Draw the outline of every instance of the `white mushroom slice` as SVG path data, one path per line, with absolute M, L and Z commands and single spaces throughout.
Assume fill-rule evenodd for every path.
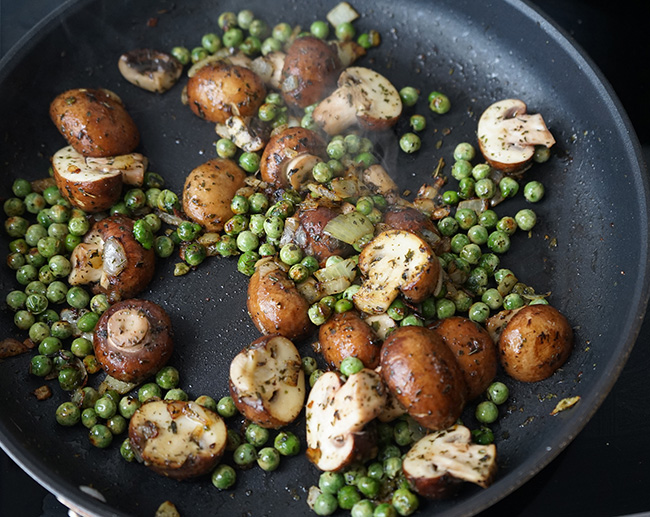
M 294 344 L 287 338 L 277 335 L 262 337 L 247 347 L 235 357 L 230 366 L 230 383 L 231 393 L 238 408 L 248 419 L 263 427 L 275 428 L 292 423 L 302 410 L 306 391 L 304 373 L 301 366 L 301 358 Z
M 261 78 L 266 85 L 274 89 L 278 90 L 281 88 L 282 80 L 282 71 L 286 54 L 279 51 L 275 51 L 267 54 L 268 55 L 258 57 L 251 62 L 250 68 L 254 72 Z
M 130 308 L 124 308 L 112 314 L 107 323 L 108 339 L 116 346 L 126 352 L 130 349 L 139 345 L 146 337 L 149 330 L 149 321 L 145 314 L 141 311 Z
M 490 165 L 498 170 L 509 173 L 521 172 L 530 165 L 537 144 L 549 147 L 555 145 L 555 139 L 547 128 L 541 114 L 526 114 L 527 107 L 523 101 L 516 99 L 507 99 L 495 103 L 488 107 L 482 115 L 478 124 L 478 136 L 479 146 L 483 155 Z
M 144 182 L 144 174 L 148 166 L 148 159 L 140 153 L 131 153 L 129 154 L 103 158 L 97 157 L 86 157 L 86 165 L 90 168 L 98 172 L 104 173 L 121 172 L 123 183 L 134 186 L 142 186 Z
M 137 49 L 121 55 L 118 64 L 119 71 L 126 80 L 135 85 L 148 91 L 162 93 L 170 89 L 178 80 L 182 74 L 183 66 L 177 59 L 166 53 L 150 49 Z
M 471 433 L 468 428 L 460 425 L 455 425 L 448 429 L 430 434 L 419 440 L 407 453 L 403 461 L 403 468 L 404 474 L 416 491 L 424 497 L 437 498 L 448 497 L 462 481 L 470 482 L 485 488 L 490 485 L 497 471 L 496 454 L 495 444 L 485 445 L 472 444 Z
M 103 260 L 102 256 L 103 248 L 103 243 L 99 244 L 90 242 L 92 243 L 81 243 L 76 246 L 71 254 L 70 260 L 72 269 L 68 279 L 69 285 L 83 285 L 91 283 L 99 282 L 103 274 Z
M 344 384 L 338 374 L 328 371 L 320 377 L 311 390 L 306 407 L 306 422 L 307 458 L 323 471 L 338 471 L 368 453 L 369 437 L 364 431 L 365 425 L 380 414 L 386 403 L 386 390 L 379 374 L 369 369 L 363 369 L 349 377 Z
M 129 426 L 129 437 L 137 458 L 148 467 L 161 474 L 177 479 L 193 477 L 209 472 L 218 462 L 225 449 L 227 438 L 227 429 L 222 419 L 215 413 L 194 402 L 154 400 L 143 404 L 132 417 Z
M 386 78 L 373 70 L 363 67 L 349 67 L 342 72 L 338 81 L 338 88 L 328 97 L 319 103 L 313 113 L 313 120 L 322 127 L 324 131 L 331 135 L 338 134 L 358 122 L 360 126 L 366 129 L 375 130 L 385 129 L 395 124 L 402 112 L 402 102 L 398 91 Z
M 404 297 L 414 303 L 420 303 L 434 292 L 438 286 L 440 266 L 438 259 L 426 241 L 412 232 L 401 230 L 389 230 L 376 236 L 363 250 L 359 257 L 359 269 L 365 278 L 361 287 L 353 297 L 355 305 L 360 311 L 372 314 L 384 313 L 401 292 Z
M 262 150 L 266 144 L 268 139 L 263 137 L 259 132 L 255 131 L 251 124 L 251 118 L 236 115 L 228 118 L 225 123 L 217 123 L 215 129 L 217 134 L 222 138 L 230 140 L 239 148 L 246 152 L 256 152 Z
M 287 163 L 286 170 L 286 175 L 292 187 L 297 190 L 305 182 L 311 177 L 311 173 L 315 165 L 323 161 L 320 157 L 309 154 L 301 154 Z

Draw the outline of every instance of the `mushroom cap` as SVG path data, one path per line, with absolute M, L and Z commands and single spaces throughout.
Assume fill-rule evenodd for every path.
M 107 374 L 123 382 L 138 383 L 155 374 L 169 359 L 173 351 L 173 344 L 171 320 L 163 308 L 150 301 L 138 299 L 129 299 L 114 304 L 102 314 L 95 329 L 93 339 L 94 352 L 98 361 Z
M 228 118 L 234 115 L 245 117 L 256 115 L 259 107 L 264 101 L 266 94 L 266 87 L 260 78 L 252 71 L 244 67 L 221 60 L 206 63 L 188 80 L 187 88 L 188 102 L 192 111 L 198 116 L 212 122 L 225 123 Z
M 547 378 L 563 365 L 568 358 L 573 347 L 573 331 L 567 319 L 556 309 L 549 305 L 536 304 L 527 306 L 522 308 L 514 314 L 501 334 L 498 344 L 501 363 L 506 373 L 517 380 L 528 382 L 536 382 Z
M 285 102 L 291 107 L 304 108 L 319 101 L 334 89 L 340 68 L 340 64 L 337 51 L 324 41 L 314 36 L 304 36 L 296 39 L 287 50 L 281 77 L 281 89 Z
M 478 137 L 479 147 L 486 161 L 494 168 L 508 174 L 521 173 L 529 167 L 537 144 L 549 147 L 556 142 L 540 114 L 527 114 L 527 105 L 519 99 L 507 99 L 497 102 L 488 107 L 481 116 L 478 125 Z
M 379 355 L 381 347 L 381 341 L 370 326 L 362 319 L 356 311 L 351 310 L 341 313 L 336 313 L 319 327 L 319 341 L 322 353 L 327 363 L 336 369 L 340 368 L 341 362 L 348 357 L 355 357 L 362 361 L 364 367 L 372 369 L 379 365 Z
M 271 137 L 265 148 L 261 158 L 260 169 L 262 180 L 278 188 L 287 188 L 292 186 L 292 176 L 303 171 L 291 170 L 290 164 L 302 156 L 311 155 L 320 159 L 325 157 L 326 144 L 316 132 L 300 127 L 289 127 Z

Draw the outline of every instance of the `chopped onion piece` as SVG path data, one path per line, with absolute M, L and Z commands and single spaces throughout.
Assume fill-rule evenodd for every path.
M 104 247 L 103 256 L 104 272 L 109 275 L 113 276 L 117 276 L 125 269 L 127 262 L 126 252 L 121 244 L 117 239 L 111 237 L 106 240 Z
M 355 244 L 359 239 L 365 235 L 374 233 L 374 227 L 371 221 L 361 213 L 357 212 L 352 212 L 347 214 L 341 214 L 329 221 L 323 230 L 324 233 L 334 238 L 351 245 Z
M 347 2 L 341 2 L 334 7 L 334 8 L 330 10 L 326 16 L 326 18 L 331 25 L 335 28 L 342 23 L 350 23 L 359 18 L 359 13 Z
M 458 209 L 470 209 L 474 210 L 477 214 L 481 214 L 481 213 L 489 208 L 489 201 L 485 199 L 474 198 L 472 199 L 464 200 L 458 203 Z

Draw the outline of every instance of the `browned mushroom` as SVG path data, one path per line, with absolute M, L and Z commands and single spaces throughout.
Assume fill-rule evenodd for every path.
M 335 86 L 340 67 L 337 51 L 324 41 L 313 36 L 304 36 L 296 39 L 287 50 L 281 77 L 281 90 L 286 103 L 293 107 L 304 108 L 319 101 L 329 93 Z
M 363 128 L 369 130 L 379 130 L 389 128 L 396 123 L 402 112 L 402 103 L 399 93 L 389 80 L 375 71 L 364 67 L 349 67 L 342 72 L 337 82 L 338 88 L 328 97 L 319 103 L 313 113 L 313 120 L 322 127 L 324 131 L 331 135 L 337 135 L 349 127 L 358 123 Z
M 266 94 L 266 89 L 261 79 L 250 69 L 221 60 L 217 60 L 206 64 L 197 70 L 195 74 L 188 79 L 187 90 L 188 102 L 191 109 L 196 115 L 209 121 L 219 123 L 225 123 L 228 118 L 234 115 L 245 117 L 256 115 L 259 107 L 264 101 Z
M 81 88 L 63 92 L 54 99 L 50 106 L 50 117 L 63 136 L 74 149 L 85 156 L 102 157 L 129 154 L 136 148 L 140 139 L 137 127 L 118 96 L 114 93 L 103 89 L 87 89 Z
M 135 49 L 121 55 L 118 62 L 118 68 L 123 77 L 132 84 L 148 91 L 162 93 L 170 89 L 179 79 L 183 70 L 183 65 L 172 55 L 153 49 Z
M 93 291 L 107 294 L 109 301 L 114 302 L 133 297 L 143 290 L 154 276 L 155 257 L 153 249 L 146 250 L 133 236 L 133 220 L 125 216 L 117 215 L 96 222 L 85 236 L 84 241 L 75 247 L 70 258 L 72 270 L 68 278 L 69 285 L 79 285 L 92 284 Z
M 334 368 L 338 369 L 345 358 L 350 357 L 355 357 L 362 361 L 363 365 L 367 368 L 374 369 L 379 365 L 379 355 L 381 347 L 381 341 L 370 326 L 362 319 L 356 311 L 351 310 L 341 313 L 336 313 L 319 327 L 319 341 L 322 354 L 327 363 Z
M 322 266 L 330 256 L 337 255 L 345 258 L 355 252 L 351 246 L 322 232 L 329 222 L 340 214 L 340 210 L 334 207 L 321 205 L 310 207 L 308 206 L 300 208 L 297 214 L 299 224 L 295 234 L 295 240 L 305 251 L 305 253 L 314 256 Z
M 514 174 L 523 172 L 530 166 L 534 153 L 536 144 L 550 147 L 555 144 L 555 140 L 546 126 L 541 114 L 527 114 L 527 106 L 523 101 L 516 99 L 507 99 L 495 103 L 488 107 L 482 115 L 478 124 L 478 140 L 480 149 L 487 162 L 496 169 L 505 173 Z
M 137 299 L 129 299 L 114 304 L 102 314 L 94 331 L 93 342 L 95 356 L 104 370 L 112 377 L 127 383 L 139 383 L 156 373 L 169 359 L 173 351 L 172 328 L 170 318 L 162 307 L 150 301 Z
M 300 127 L 290 127 L 272 136 L 264 150 L 261 158 L 260 169 L 262 180 L 278 188 L 291 188 L 298 189 L 303 182 L 308 179 L 314 166 L 325 158 L 325 143 L 319 135 L 311 130 Z
M 407 207 L 392 207 L 385 212 L 383 222 L 389 227 L 393 229 L 406 230 L 421 235 L 434 250 L 440 245 L 441 237 L 439 232 L 436 226 L 431 219 L 415 208 Z

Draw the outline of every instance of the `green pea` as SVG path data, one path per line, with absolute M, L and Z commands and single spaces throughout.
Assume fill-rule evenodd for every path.
M 186 47 L 181 46 L 174 46 L 171 51 L 172 56 L 176 58 L 182 65 L 188 65 L 191 59 L 189 48 L 188 50 Z
M 36 376 L 40 377 L 44 377 L 50 374 L 52 370 L 53 366 L 53 362 L 50 358 L 43 354 L 39 354 L 32 357 L 30 363 L 30 373 Z
M 93 312 L 89 312 L 78 318 L 77 325 L 79 329 L 83 332 L 93 332 L 99 320 L 99 315 Z
M 464 160 L 471 161 L 475 158 L 476 152 L 474 147 L 470 143 L 466 142 L 462 142 L 457 145 L 454 149 L 453 156 L 455 160 Z
M 24 236 L 25 242 L 30 246 L 37 246 L 38 242 L 43 238 L 47 236 L 47 229 L 43 226 L 39 224 L 36 224 L 29 226 L 24 230 L 20 236 Z M 17 218 L 8 218 L 7 223 L 12 220 Z M 7 228 L 7 231 L 11 237 L 11 234 Z M 27 221 L 23 219 L 23 221 Z
M 66 300 L 69 305 L 74 308 L 80 309 L 84 308 L 89 305 L 90 299 L 90 295 L 82 287 L 78 286 L 72 286 L 67 292 L 66 296 Z
M 550 159 L 551 152 L 550 148 L 543 145 L 536 145 L 533 157 L 533 161 L 536 163 L 544 163 Z
M 133 227 L 133 235 L 137 242 L 138 241 L 143 248 L 148 250 L 152 248 L 154 244 L 154 234 L 151 228 L 147 222 L 143 219 L 139 219 L 134 222 Z
M 189 398 L 185 391 L 179 388 L 176 388 L 168 390 L 164 397 L 164 400 L 168 400 L 187 401 Z
M 130 395 L 126 395 L 121 398 L 118 404 L 118 408 L 119 414 L 123 417 L 127 419 L 131 418 L 136 411 L 142 404 L 138 399 Z
M 337 496 L 338 503 L 340 508 L 347 510 L 351 510 L 354 505 L 362 499 L 361 495 L 356 487 L 352 485 L 345 485 L 338 491 Z
M 424 324 L 422 320 L 416 315 L 415 314 L 411 314 L 407 316 L 400 322 L 400 326 L 423 326 Z
M 56 304 L 61 303 L 66 300 L 68 289 L 67 285 L 63 282 L 59 281 L 53 281 L 47 286 L 46 296 L 49 301 Z
M 448 237 L 452 236 L 458 232 L 459 228 L 459 223 L 455 218 L 450 216 L 446 216 L 438 221 L 438 229 L 442 235 Z
M 70 346 L 70 350 L 75 356 L 83 358 L 93 353 L 93 345 L 91 341 L 83 337 L 79 337 L 74 339 Z M 87 314 L 93 314 L 92 312 Z
M 325 21 L 320 20 L 316 20 L 311 24 L 310 28 L 310 32 L 315 36 L 320 39 L 326 39 L 329 35 L 329 24 Z
M 127 438 L 120 444 L 120 454 L 123 459 L 129 462 L 133 462 L 135 459 L 135 454 L 133 450 L 131 442 L 129 438 Z
M 484 227 L 480 225 L 476 224 L 468 229 L 467 235 L 471 242 L 478 245 L 482 245 L 487 243 L 488 237 L 488 230 Z
M 481 423 L 488 424 L 492 423 L 496 421 L 498 417 L 498 409 L 495 403 L 491 401 L 483 401 L 477 405 L 476 409 L 475 414 L 476 419 Z
M 480 445 L 488 445 L 494 442 L 494 435 L 491 429 L 486 426 L 482 426 L 479 428 L 471 431 L 472 437 L 473 442 Z
M 478 264 L 482 252 L 480 246 L 477 244 L 472 243 L 468 243 L 460 250 L 459 254 L 460 258 L 464 259 L 470 264 L 474 265 Z
M 29 336 L 32 341 L 37 344 L 40 344 L 46 337 L 50 336 L 50 330 L 48 325 L 44 322 L 36 321 L 29 328 Z
M 125 432 L 128 426 L 127 420 L 123 416 L 116 414 L 106 420 L 106 425 L 113 435 L 119 435 Z
M 284 43 L 288 41 L 292 34 L 292 27 L 287 23 L 283 22 L 279 23 L 272 28 L 272 37 L 276 39 L 282 43 Z
M 13 217 L 9 217 L 5 222 L 5 232 L 12 238 L 18 238 L 25 237 L 25 240 L 32 245 L 30 241 L 34 241 L 34 238 L 30 238 L 28 233 L 30 228 L 28 220 L 20 216 L 15 216 Z M 31 225 L 42 229 L 45 234 L 46 230 L 39 225 Z
M 454 302 L 450 300 L 446 299 L 441 299 L 436 301 L 436 313 L 438 319 L 442 319 L 450 317 L 455 314 L 456 308 Z
M 345 480 L 342 474 L 338 472 L 323 472 L 320 476 L 318 485 L 320 489 L 323 493 L 335 495 L 345 484 Z
M 373 517 L 397 517 L 397 513 L 394 507 L 389 503 L 381 503 L 374 509 Z
M 383 460 L 383 464 L 384 470 L 387 476 L 391 479 L 395 479 L 402 471 L 402 464 L 401 453 L 396 456 L 392 456 L 388 457 Z
M 95 411 L 99 417 L 106 419 L 110 418 L 116 414 L 117 410 L 117 405 L 111 397 L 105 396 L 101 396 L 97 401 L 94 407 Z
M 279 466 L 281 457 L 279 451 L 272 447 L 264 447 L 259 451 L 257 461 L 258 465 L 265 471 L 267 472 L 276 470 Z
M 237 23 L 242 29 L 247 30 L 249 29 L 254 19 L 254 12 L 248 9 L 245 9 L 238 12 L 237 17 Z
M 349 376 L 359 372 L 365 367 L 362 361 L 356 357 L 349 356 L 342 360 L 339 368 L 342 374 L 349 377 Z
M 399 143 L 401 150 L 406 153 L 409 154 L 416 152 L 421 148 L 421 139 L 417 134 L 409 132 L 405 134 L 400 138 Z
M 29 250 L 29 246 L 25 240 L 25 239 L 20 238 L 13 240 L 9 244 L 9 248 L 10 252 L 15 253 L 26 254 Z
M 509 394 L 509 390 L 507 386 L 502 382 L 496 381 L 489 385 L 486 392 L 488 397 L 494 404 L 499 405 L 504 404 L 508 398 Z
M 265 56 L 271 53 L 281 51 L 282 49 L 282 42 L 281 42 L 275 38 L 271 37 L 267 37 L 267 38 L 263 40 L 261 47 L 261 53 Z
M 184 259 L 188 265 L 193 266 L 198 266 L 204 261 L 207 256 L 207 252 L 204 246 L 198 242 L 193 242 L 185 247 L 184 252 Z
M 374 512 L 375 506 L 373 502 L 367 499 L 362 499 L 353 506 L 351 510 L 351 517 L 372 517 Z
M 312 171 L 312 175 L 315 181 L 322 183 L 326 183 L 330 181 L 334 176 L 333 172 L 326 162 L 319 162 L 313 167 Z
M 25 198 L 28 194 L 32 192 L 32 187 L 30 182 L 21 178 L 19 178 L 13 181 L 12 187 L 12 191 L 16 197 L 21 198 Z
M 423 131 L 426 127 L 426 119 L 423 115 L 415 114 L 409 118 L 409 124 L 411 128 L 414 132 L 419 132 Z
M 504 216 L 497 222 L 496 229 L 505 233 L 508 235 L 513 235 L 517 229 L 517 224 L 516 220 L 512 217 L 508 216 Z
M 94 409 L 94 408 L 89 407 L 81 410 L 81 422 L 83 426 L 89 429 L 96 425 L 100 422 L 99 418 Z
M 524 196 L 527 201 L 533 203 L 539 202 L 544 196 L 545 191 L 544 187 L 542 183 L 538 181 L 529 181 L 524 187 Z
M 71 212 L 69 208 L 60 203 L 51 207 L 49 211 L 49 215 L 51 219 L 54 223 L 63 223 L 67 224 L 71 216 Z
M 459 254 L 463 248 L 470 243 L 469 237 L 465 234 L 460 233 L 453 236 L 450 242 L 451 252 Z
M 352 301 L 345 299 L 340 299 L 335 303 L 334 307 L 334 311 L 337 313 L 341 313 L 349 311 L 353 309 L 354 305 Z
M 49 327 L 54 323 L 59 320 L 59 314 L 52 309 L 47 309 L 47 310 L 38 315 L 37 318 L 38 321 L 44 323 Z
M 458 188 L 459 197 L 463 199 L 469 199 L 473 197 L 475 193 L 475 180 L 471 177 L 460 179 L 459 183 Z
M 491 310 L 498 310 L 503 304 L 503 298 L 499 292 L 496 288 L 490 288 L 484 292 L 480 300 L 487 305 Z
M 482 212 L 479 216 L 479 224 L 484 227 L 488 229 L 494 228 L 499 220 L 497 214 L 493 210 L 489 209 Z
M 202 395 L 198 397 L 197 397 L 195 401 L 198 404 L 202 406 L 215 412 L 217 412 L 217 402 L 211 397 L 206 395 Z
M 249 220 L 248 217 L 242 214 L 237 214 L 227 220 L 224 226 L 224 232 L 229 235 L 235 236 L 247 229 Z
M 238 258 L 237 268 L 239 272 L 247 276 L 252 276 L 255 271 L 255 265 L 260 258 L 260 255 L 254 251 L 246 251 Z
M 517 193 L 519 189 L 519 183 L 514 179 L 508 176 L 505 176 L 500 180 L 499 185 L 499 189 L 501 196 L 505 198 L 509 198 L 514 197 Z
M 201 45 L 211 54 L 213 54 L 222 47 L 222 43 L 218 35 L 214 33 L 207 33 L 202 36 L 201 41 Z
M 298 263 L 291 266 L 288 272 L 288 277 L 292 280 L 297 284 L 303 282 L 309 278 L 310 274 L 309 269 L 300 263 Z
M 262 44 L 259 38 L 250 35 L 244 39 L 244 40 L 239 46 L 239 50 L 247 56 L 251 56 L 251 57 L 260 53 Z
M 174 250 L 174 243 L 172 239 L 166 236 L 157 236 L 154 241 L 154 248 L 155 252 L 158 257 L 165 258 L 170 257 Z
M 153 382 L 149 382 L 141 386 L 138 391 L 138 400 L 143 403 L 152 398 L 162 398 L 162 393 L 161 389 L 159 385 Z
M 291 243 L 285 245 L 280 249 L 279 256 L 282 261 L 286 264 L 292 266 L 290 265 L 298 264 L 303 258 L 304 254 L 301 248 L 295 244 Z
M 316 515 L 323 516 L 327 516 L 333 514 L 338 508 L 338 501 L 334 494 L 326 493 L 320 493 L 316 498 L 313 504 L 313 510 Z
M 21 216 L 25 213 L 25 204 L 21 199 L 17 198 L 8 198 L 4 203 L 3 208 L 5 213 L 8 217 Z
M 76 246 L 82 242 L 82 238 L 71 234 L 67 234 L 64 240 L 64 246 L 65 250 L 69 253 L 72 253 Z
M 380 481 L 368 476 L 362 476 L 357 482 L 357 487 L 361 494 L 371 499 L 377 498 L 381 487 Z
M 260 447 L 264 445 L 268 441 L 269 437 L 269 433 L 268 429 L 266 429 L 254 423 L 250 423 L 246 429 L 244 434 L 246 441 L 256 447 Z
M 294 456 L 300 453 L 300 440 L 294 433 L 287 431 L 282 431 L 274 438 L 274 448 L 283 456 Z
M 449 98 L 445 94 L 435 91 L 429 94 L 428 98 L 429 104 L 429 108 L 434 112 L 438 114 L 444 114 L 448 112 L 451 108 L 451 104 Z
M 21 330 L 29 330 L 35 323 L 35 318 L 33 314 L 26 310 L 18 310 L 14 316 L 14 322 L 15 326 Z
M 508 251 L 510 247 L 510 239 L 507 233 L 497 230 L 491 233 L 488 238 L 487 245 L 489 249 L 495 253 L 504 253 Z
M 80 420 L 81 414 L 80 409 L 76 405 L 71 402 L 65 402 L 59 405 L 56 411 L 56 420 L 60 425 L 65 426 L 72 426 L 77 424 Z
M 77 368 L 69 367 L 65 367 L 59 371 L 58 376 L 58 380 L 60 388 L 65 391 L 71 391 L 75 389 L 80 387 L 84 379 L 83 373 Z
M 24 308 L 27 297 L 27 295 L 22 291 L 15 290 L 8 293 L 6 297 L 6 302 L 10 309 L 14 311 L 17 311 Z
M 524 306 L 525 304 L 524 300 L 521 295 L 515 293 L 511 293 L 504 297 L 503 301 L 503 305 L 504 309 L 508 310 L 512 310 L 520 308 Z
M 225 464 L 221 464 L 212 472 L 211 476 L 211 480 L 213 485 L 220 490 L 226 490 L 232 488 L 236 482 L 236 473 L 234 469 L 230 466 Z
M 260 245 L 258 252 L 261 257 L 266 257 L 275 255 L 277 251 L 275 247 L 272 243 L 267 242 Z
M 406 86 L 399 90 L 399 94 L 402 101 L 403 105 L 407 107 L 411 107 L 415 105 L 419 98 L 419 90 L 411 86 Z
M 493 198 L 496 192 L 496 188 L 493 181 L 489 178 L 477 180 L 474 187 L 475 193 L 480 199 L 489 199 Z
M 530 231 L 535 226 L 537 221 L 537 217 L 534 211 L 529 209 L 522 209 L 516 213 L 515 218 L 518 227 L 525 231 Z
M 391 501 L 394 508 L 400 516 L 406 516 L 411 515 L 416 512 L 419 506 L 419 501 L 416 495 L 406 488 L 399 488 L 394 493 Z
M 252 444 L 248 443 L 243 443 L 237 447 L 233 453 L 233 460 L 236 464 L 240 466 L 245 467 L 250 465 L 257 460 L 257 452 L 255 448 Z
M 52 237 L 59 240 L 59 241 L 63 241 L 68 233 L 68 226 L 62 223 L 52 223 L 48 228 L 48 236 Z
M 354 39 L 356 31 L 352 23 L 348 22 L 344 22 L 337 25 L 335 29 L 335 33 L 336 37 L 339 41 L 349 41 Z
M 491 167 L 487 164 L 479 164 L 475 165 L 472 169 L 472 177 L 477 181 L 484 179 L 488 179 L 492 171 Z
M 327 163 L 328 168 L 331 170 L 333 176 L 341 175 L 344 172 L 345 168 L 342 163 L 338 160 L 332 159 L 330 159 Z
M 34 314 L 39 314 L 43 312 L 47 309 L 48 305 L 48 300 L 44 295 L 40 294 L 31 294 L 26 297 L 25 303 L 25 308 Z
M 331 140 L 328 144 L 326 148 L 326 152 L 328 156 L 332 159 L 339 160 L 344 157 L 347 151 L 344 141 L 342 140 Z
M 256 250 L 259 246 L 259 240 L 256 234 L 249 230 L 245 230 L 238 234 L 236 240 L 237 246 L 239 250 L 243 252 L 247 252 Z
M 237 25 L 237 15 L 233 12 L 227 11 L 229 12 L 224 12 L 219 15 L 218 20 L 218 25 L 223 31 L 227 31 L 229 28 Z
M 331 316 L 332 309 L 324 303 L 320 302 L 316 302 L 309 307 L 308 312 L 308 316 L 313 324 L 319 326 L 323 324 Z
M 179 200 L 177 194 L 167 189 L 161 190 L 157 199 L 157 208 L 164 212 L 168 213 L 173 214 L 175 209 L 179 209 L 180 205 Z
M 155 380 L 158 385 L 162 388 L 167 390 L 172 389 L 177 387 L 179 383 L 180 377 L 179 371 L 175 367 L 167 365 L 163 367 L 156 373 Z
M 227 235 L 223 235 L 216 245 L 216 250 L 220 255 L 225 257 L 234 255 L 238 254 L 238 249 L 236 244 L 236 240 L 234 237 Z
M 26 196 L 24 200 L 24 204 L 25 208 L 29 213 L 36 214 L 42 209 L 46 208 L 46 202 L 43 196 L 36 192 L 31 192 Z
M 56 255 L 61 253 L 63 250 L 62 242 L 58 239 L 54 237 L 48 236 L 39 240 L 37 244 L 38 252 L 44 257 L 48 259 Z
M 259 169 L 260 161 L 260 156 L 253 152 L 245 152 L 240 155 L 238 162 L 240 166 L 244 170 L 249 173 L 254 173 Z
M 218 402 L 216 408 L 217 413 L 224 418 L 230 418 L 237 414 L 237 409 L 234 401 L 231 396 L 223 396 Z
M 467 230 L 474 226 L 478 224 L 478 216 L 474 210 L 472 209 L 463 208 L 456 211 L 455 218 L 458 221 L 460 229 Z
M 196 63 L 205 59 L 209 56 L 209 54 L 207 50 L 203 47 L 196 47 L 192 49 L 190 54 L 192 63 Z M 225 34 L 224 36 L 224 42 L 225 40 Z
M 324 371 L 320 369 L 316 369 L 310 374 L 309 379 L 309 383 L 310 387 L 313 387 L 321 376 L 324 374 Z
M 106 425 L 100 424 L 95 424 L 89 431 L 89 440 L 92 445 L 98 448 L 107 448 L 112 443 L 113 435 L 110 430 Z
M 466 178 L 470 177 L 472 170 L 472 166 L 470 162 L 466 160 L 457 160 L 452 167 L 451 173 L 454 178 L 459 181 Z
M 488 318 L 490 314 L 490 309 L 486 303 L 480 302 L 476 302 L 470 307 L 469 312 L 469 319 L 478 323 L 484 323 Z

